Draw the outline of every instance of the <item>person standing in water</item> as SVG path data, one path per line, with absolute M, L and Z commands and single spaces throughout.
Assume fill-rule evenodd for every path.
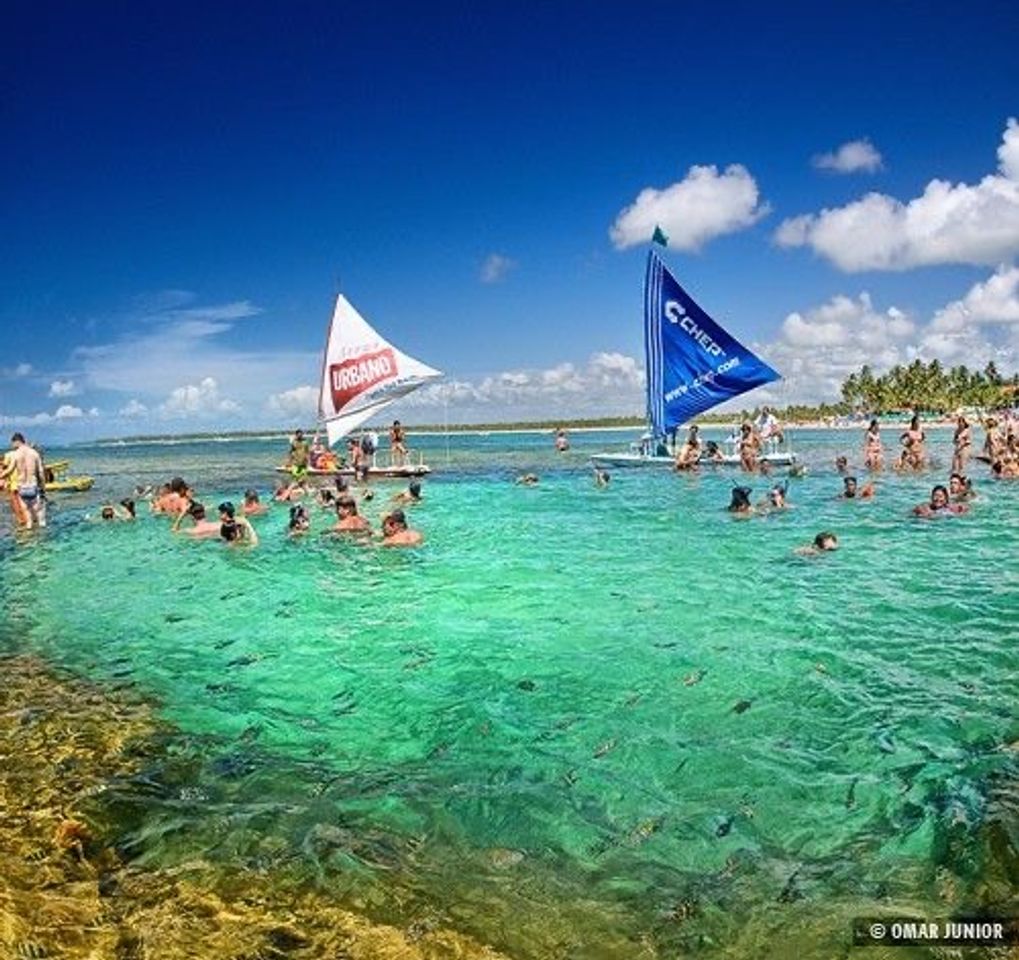
M 16 432 L 11 437 L 12 449 L 0 475 L 0 481 L 13 477 L 16 485 L 11 501 L 16 517 L 21 516 L 25 527 L 30 529 L 34 526 L 46 527 L 45 470 L 40 454 L 27 443 L 23 434 Z M 14 498 L 17 498 L 22 510 L 14 509 Z
M 757 472 L 758 466 L 758 454 L 760 450 L 760 440 L 754 432 L 751 424 L 747 422 L 742 424 L 738 443 L 741 467 L 746 472 Z
M 687 438 L 677 453 L 675 463 L 675 470 L 686 470 L 694 468 L 700 459 L 702 451 L 702 444 L 699 437 L 699 429 L 698 425 L 692 425 L 689 429 Z
M 900 437 L 903 447 L 899 462 L 899 468 L 920 471 L 926 466 L 925 435 L 921 423 L 919 413 L 912 417 L 909 427 Z
M 964 474 L 971 450 L 972 444 L 972 430 L 965 416 L 960 414 L 957 418 L 955 431 L 953 437 L 953 445 L 954 449 L 952 465 L 951 469 L 953 473 Z
M 883 469 L 883 446 L 880 435 L 880 427 L 878 419 L 872 419 L 865 433 L 863 454 L 865 468 L 870 471 L 877 472 Z

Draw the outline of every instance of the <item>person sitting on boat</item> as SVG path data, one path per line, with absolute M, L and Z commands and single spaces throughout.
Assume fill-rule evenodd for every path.
M 405 463 L 408 453 L 405 432 L 399 420 L 394 420 L 392 426 L 389 431 L 389 439 L 391 451 L 392 466 L 401 466 Z
M 423 535 L 418 531 L 408 527 L 405 515 L 402 509 L 396 509 L 382 518 L 382 546 L 417 546 L 423 541 Z
M 778 443 L 782 442 L 784 438 L 782 427 L 776 416 L 772 413 L 769 407 L 763 406 L 754 426 L 755 431 L 763 443 L 773 439 Z
M 699 438 L 699 429 L 698 425 L 692 425 L 689 430 L 687 438 L 676 455 L 675 468 L 679 470 L 686 470 L 695 468 L 701 456 L 702 450 L 702 444 Z
M 311 470 L 320 470 L 320 462 L 321 458 L 326 451 L 326 447 L 322 443 L 320 438 L 317 433 L 313 437 L 308 456 L 308 464 Z
M 750 517 L 755 511 L 750 499 L 752 492 L 751 488 L 743 486 L 735 486 L 731 492 L 731 499 L 730 503 L 726 509 L 735 516 L 740 517 Z
M 257 490 L 252 488 L 245 491 L 243 504 L 241 510 L 242 514 L 246 516 L 259 515 L 266 513 L 269 509 L 267 505 L 261 502 Z
M 942 485 L 936 485 L 932 490 L 929 502 L 916 506 L 913 510 L 913 514 L 918 517 L 927 518 L 938 516 L 957 515 L 967 512 L 968 506 L 963 503 L 951 503 L 948 489 Z
M 336 504 L 337 522 L 331 530 L 337 532 L 369 532 L 371 528 L 368 520 L 359 514 L 356 500 L 348 494 L 340 497 Z
M 174 533 L 181 533 L 196 539 L 218 538 L 220 534 L 220 522 L 207 519 L 204 505 L 196 501 L 192 501 L 187 512 L 180 513 L 176 517 L 171 528 Z M 190 528 L 182 529 L 182 524 L 185 519 L 189 519 L 194 523 Z
M 747 422 L 742 424 L 740 429 L 739 448 L 741 468 L 746 472 L 757 472 L 758 466 L 758 456 L 760 449 L 760 440 L 755 433 L 751 424 Z
M 421 483 L 417 480 L 411 480 L 406 491 L 395 494 L 392 498 L 392 502 L 402 504 L 416 504 L 422 502 L 421 487 Z

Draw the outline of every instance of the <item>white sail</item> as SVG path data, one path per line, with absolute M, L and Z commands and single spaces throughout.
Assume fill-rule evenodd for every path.
M 429 381 L 442 376 L 440 372 L 403 353 L 379 335 L 343 296 L 338 295 L 325 350 L 320 388 L 319 415 L 326 425 L 330 447 L 374 415 Z

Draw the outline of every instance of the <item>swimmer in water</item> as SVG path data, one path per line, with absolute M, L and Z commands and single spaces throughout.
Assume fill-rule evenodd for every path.
M 971 480 L 963 475 L 953 471 L 950 477 L 948 486 L 950 498 L 953 502 L 964 502 L 975 498 L 976 495 Z
M 422 502 L 421 485 L 420 481 L 414 480 L 408 484 L 408 490 L 394 495 L 391 502 L 402 504 L 416 504 Z
M 608 486 L 610 482 L 610 476 L 608 472 L 597 467 L 594 472 L 594 481 L 597 488 L 604 488 Z
M 788 487 L 787 483 L 783 483 L 774 486 L 768 493 L 767 498 L 759 505 L 765 512 L 783 510 L 788 509 L 789 505 L 787 502 L 786 497 Z
M 755 511 L 750 499 L 752 492 L 751 488 L 743 486 L 735 486 L 731 492 L 731 499 L 730 503 L 726 509 L 736 518 L 745 518 L 753 515 Z
M 336 505 L 337 521 L 330 532 L 343 533 L 365 533 L 370 532 L 371 528 L 368 520 L 359 514 L 356 500 L 348 494 L 339 498 Z
M 918 517 L 929 518 L 940 516 L 958 515 L 968 511 L 968 506 L 963 503 L 951 503 L 948 489 L 942 485 L 937 485 L 931 490 L 930 502 L 916 506 L 913 510 L 913 514 Z
M 833 532 L 823 531 L 816 535 L 812 543 L 807 545 L 796 548 L 795 553 L 806 556 L 813 556 L 837 550 L 839 545 L 837 536 Z
M 260 501 L 258 492 L 254 489 L 249 489 L 245 492 L 244 501 L 241 511 L 244 516 L 262 515 L 268 512 L 268 506 Z
M 531 473 L 527 473 L 516 478 L 515 484 L 526 486 L 536 486 L 539 482 L 539 477 L 535 474 Z
M 171 529 L 175 533 L 180 533 L 195 539 L 205 539 L 216 538 L 220 536 L 220 523 L 207 519 L 204 505 L 193 500 L 187 512 L 177 514 Z M 182 530 L 182 523 L 188 518 L 193 522 L 193 526 Z
M 848 461 L 847 456 L 841 455 L 836 457 L 835 462 L 835 467 L 838 473 L 843 474 L 848 470 Z
M 868 499 L 874 496 L 875 490 L 873 483 L 869 482 L 865 483 L 862 487 L 858 487 L 857 477 L 849 476 L 843 479 L 844 487 L 843 491 L 838 497 L 838 499 Z
M 290 508 L 290 516 L 289 520 L 288 531 L 291 536 L 297 536 L 302 535 L 310 530 L 310 520 L 307 511 L 303 505 L 296 505 Z
M 134 500 L 127 498 L 119 502 L 119 508 L 111 504 L 106 504 L 101 508 L 100 519 L 104 521 L 132 521 L 136 519 L 135 504 Z
M 382 518 L 382 545 L 395 547 L 410 546 L 415 546 L 422 543 L 423 537 L 421 533 L 408 527 L 404 513 L 401 509 L 397 509 Z
M 243 544 L 254 546 L 258 544 L 258 535 L 250 522 L 244 514 L 239 518 L 235 517 L 234 505 L 230 502 L 224 502 L 219 505 L 220 523 L 220 537 L 229 545 L 233 546 Z

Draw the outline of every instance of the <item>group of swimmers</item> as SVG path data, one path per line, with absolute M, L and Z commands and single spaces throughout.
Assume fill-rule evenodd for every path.
M 247 489 L 239 510 L 230 500 L 218 504 L 215 520 L 210 516 L 204 504 L 197 500 L 191 487 L 182 477 L 176 477 L 150 494 L 150 512 L 172 516 L 172 532 L 194 539 L 218 539 L 228 544 L 256 546 L 260 538 L 250 519 L 270 512 L 270 506 L 262 502 L 256 489 Z M 288 535 L 298 536 L 308 533 L 313 526 L 311 509 L 301 500 L 314 498 L 319 506 L 335 513 L 335 523 L 322 533 L 371 535 L 375 533 L 369 520 L 360 514 L 357 500 L 350 490 L 345 477 L 336 477 L 332 487 L 311 488 L 304 479 L 282 487 L 272 501 L 289 506 Z M 422 534 L 409 526 L 403 506 L 422 502 L 421 483 L 415 480 L 410 483 L 408 489 L 393 496 L 390 502 L 395 505 L 381 519 L 378 535 L 382 546 L 416 546 L 424 540 Z M 123 500 L 119 509 L 111 504 L 102 506 L 100 517 L 102 521 L 133 520 L 137 517 L 134 500 Z M 375 495 L 369 490 L 362 492 L 362 498 L 370 500 Z
M 985 440 L 982 452 L 976 457 L 990 464 L 992 474 L 1000 478 L 1019 478 L 1019 422 L 1013 415 L 984 419 Z M 779 441 L 783 438 L 782 427 L 766 406 L 756 421 L 743 423 L 733 438 L 738 453 L 741 468 L 748 473 L 767 472 L 769 462 L 760 455 L 767 441 Z M 907 428 L 899 437 L 901 451 L 893 465 L 894 470 L 920 472 L 929 467 L 926 445 L 926 437 L 919 414 L 914 414 Z M 692 425 L 686 439 L 675 453 L 675 468 L 682 471 L 693 470 L 701 463 L 723 462 L 725 457 L 717 442 L 700 440 L 698 425 Z M 964 414 L 956 416 L 953 438 L 952 472 L 963 474 L 972 455 L 973 438 L 971 424 Z M 879 420 L 871 419 L 865 431 L 863 447 L 863 464 L 868 471 L 879 472 L 885 467 L 885 455 Z

